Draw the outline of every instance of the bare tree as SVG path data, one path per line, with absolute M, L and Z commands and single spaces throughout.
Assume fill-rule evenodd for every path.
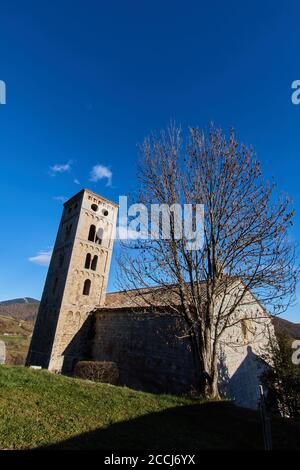
M 199 386 L 202 392 L 209 396 L 218 396 L 217 350 L 226 329 L 243 320 L 237 313 L 240 306 L 249 301 L 249 290 L 255 294 L 255 298 L 273 314 L 280 314 L 288 307 L 294 295 L 297 272 L 295 265 L 295 248 L 288 237 L 288 228 L 292 223 L 293 215 L 288 198 L 283 196 L 275 199 L 274 186 L 263 179 L 259 163 L 252 149 L 238 143 L 232 130 L 228 136 L 212 125 L 205 131 L 190 127 L 185 138 L 178 127 L 171 125 L 167 130 L 146 139 L 141 147 L 141 158 L 138 174 L 140 186 L 136 200 L 146 206 L 150 212 L 154 204 L 165 204 L 169 205 L 170 227 L 170 238 L 166 237 L 165 227 L 156 220 L 160 236 L 155 239 L 138 239 L 124 245 L 120 261 L 120 285 L 127 290 L 135 287 L 135 298 L 155 307 L 163 302 L 169 312 L 184 320 L 194 359 L 199 370 Z M 189 241 L 185 235 L 178 239 L 174 208 L 176 204 L 204 204 L 204 239 L 202 248 L 190 249 Z

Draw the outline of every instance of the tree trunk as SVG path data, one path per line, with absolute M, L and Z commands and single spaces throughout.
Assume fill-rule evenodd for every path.
M 211 363 L 211 378 L 210 393 L 210 397 L 213 398 L 220 398 L 218 383 L 218 370 L 217 357 L 214 353 Z
M 204 372 L 205 384 L 204 395 L 209 398 L 220 398 L 218 386 L 218 367 L 217 357 L 214 350 L 212 352 L 212 346 L 209 340 L 206 345 L 207 346 L 204 355 Z M 210 337 L 210 333 L 206 335 Z

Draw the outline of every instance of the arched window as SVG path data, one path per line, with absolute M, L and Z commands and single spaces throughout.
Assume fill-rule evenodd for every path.
M 89 252 L 86 256 L 85 264 L 85 268 L 88 269 L 90 268 L 91 260 L 91 255 Z
M 98 259 L 98 257 L 96 254 L 93 258 L 91 265 L 91 269 L 95 271 L 96 271 Z
M 104 231 L 103 228 L 99 228 L 96 235 L 96 239 L 95 242 L 100 245 L 102 244 L 103 236 Z
M 95 225 L 91 225 L 89 231 L 88 240 L 93 242 L 95 241 L 96 229 Z
M 68 240 L 70 238 L 72 227 L 72 223 L 71 225 L 66 227 L 65 236 L 65 240 Z
M 53 288 L 52 290 L 53 294 L 55 293 L 57 289 L 58 280 L 57 276 L 54 281 Z
M 83 291 L 83 295 L 89 295 L 91 286 L 91 281 L 88 279 L 86 279 L 84 283 Z
M 62 252 L 59 256 L 59 267 L 60 269 L 63 265 L 64 261 L 64 255 Z

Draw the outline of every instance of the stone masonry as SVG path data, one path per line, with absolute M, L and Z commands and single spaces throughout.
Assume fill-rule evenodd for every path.
M 117 205 L 87 190 L 82 190 L 64 204 L 64 208 L 52 256 L 30 347 L 27 359 L 27 365 L 39 365 L 55 372 L 68 372 L 72 371 L 74 361 L 84 352 L 80 351 L 65 352 L 76 334 L 86 322 L 91 310 L 104 303 L 113 245 L 113 233 L 116 225 Z
M 192 392 L 196 387 L 198 371 L 195 369 L 188 341 L 183 338 L 179 319 L 172 315 L 166 310 L 159 308 L 157 312 L 145 306 L 136 307 L 130 300 L 130 292 L 107 293 L 105 304 L 94 312 L 94 336 L 91 340 L 91 356 L 93 360 L 104 361 L 113 361 L 119 366 L 121 384 L 134 388 L 154 392 L 184 394 Z M 220 387 L 222 394 L 234 400 L 237 405 L 256 409 L 259 396 L 259 378 L 266 365 L 260 358 L 269 340 L 269 334 L 273 334 L 273 327 L 264 310 L 251 294 L 249 293 L 244 305 L 237 314 L 245 318 L 249 316 L 250 320 L 245 320 L 228 329 L 221 343 L 219 353 L 219 365 Z

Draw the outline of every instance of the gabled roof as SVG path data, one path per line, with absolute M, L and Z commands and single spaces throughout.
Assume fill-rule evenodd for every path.
M 106 311 L 137 310 L 149 310 L 153 309 L 162 311 L 167 307 L 173 307 L 176 311 L 181 305 L 181 299 L 178 285 L 173 284 L 162 286 L 120 291 L 106 294 L 105 302 L 104 305 L 97 306 L 95 310 L 102 312 Z M 198 283 L 201 299 L 205 302 L 207 294 L 205 280 Z M 250 290 L 249 290 L 254 302 L 257 302 L 265 312 L 269 315 L 265 308 Z M 224 289 L 224 285 L 221 283 L 219 287 L 221 293 Z M 230 278 L 230 280 L 233 284 L 238 279 L 236 278 Z M 228 287 L 228 277 L 227 279 L 225 283 Z M 191 292 L 188 293 L 191 297 Z
M 124 291 L 115 292 L 106 294 L 105 304 L 99 308 L 105 310 L 130 309 L 135 308 L 162 307 L 173 305 L 174 307 L 181 305 L 178 286 L 174 285 L 169 285 L 171 286 L 154 287 Z M 206 285 L 203 281 L 200 285 L 201 292 L 204 298 L 206 294 Z

